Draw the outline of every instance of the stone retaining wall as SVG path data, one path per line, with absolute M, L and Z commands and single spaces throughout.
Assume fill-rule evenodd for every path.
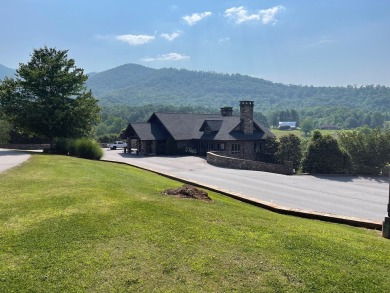
M 45 149 L 50 148 L 50 144 L 0 144 L 0 148 L 9 149 L 28 150 L 41 150 Z
M 249 170 L 262 171 L 280 174 L 289 175 L 293 175 L 293 170 L 289 166 L 285 165 L 277 164 L 273 164 L 257 161 L 239 159 L 220 155 L 218 152 L 207 152 L 207 162 L 212 165 L 234 169 L 240 169 Z

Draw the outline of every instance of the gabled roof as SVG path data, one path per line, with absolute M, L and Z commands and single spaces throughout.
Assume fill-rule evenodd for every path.
M 205 120 L 211 120 L 217 118 L 221 119 L 221 115 L 217 114 L 192 114 L 170 113 L 153 113 L 153 115 L 149 118 L 148 122 L 152 123 L 154 122 L 161 123 L 163 126 L 175 140 L 189 140 L 193 139 L 193 133 L 199 130 Z
M 223 122 L 223 120 L 205 120 L 200 129 L 198 130 L 201 131 L 208 131 L 206 130 L 213 132 L 218 132 L 220 129 Z
M 202 140 L 234 141 L 237 140 L 255 140 L 264 139 L 269 136 L 275 137 L 265 126 L 254 120 L 254 130 L 253 134 L 245 134 L 239 130 L 240 122 L 240 117 L 236 116 L 222 116 L 219 114 L 191 114 L 169 113 L 153 113 L 146 123 L 138 123 L 130 124 L 126 130 L 124 135 L 129 137 L 132 132 L 142 140 L 164 140 L 171 136 L 177 141 L 197 139 Z M 204 131 L 207 125 L 212 132 Z
M 166 139 L 170 136 L 165 129 L 162 128 L 161 125 L 153 123 L 131 123 L 133 124 L 129 124 L 125 131 L 125 135 L 128 137 L 135 136 L 139 137 L 142 140 L 164 140 Z

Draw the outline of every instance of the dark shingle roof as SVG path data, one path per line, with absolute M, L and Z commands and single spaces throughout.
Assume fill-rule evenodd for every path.
M 190 140 L 194 138 L 193 135 L 194 132 L 199 130 L 205 120 L 209 120 L 217 118 L 221 119 L 221 116 L 217 114 L 216 115 L 208 114 L 191 114 L 169 113 L 154 113 L 148 122 L 155 122 L 156 119 L 162 123 L 167 131 L 170 133 L 175 140 Z
M 203 131 L 205 131 L 208 126 L 209 131 L 214 132 L 215 132 L 219 131 L 223 122 L 223 120 L 205 120 L 200 129 L 198 130 Z
M 132 132 L 142 140 L 163 140 L 168 139 L 169 135 L 166 130 L 161 127 L 161 125 L 153 123 L 133 123 L 128 125 L 128 127 L 125 132 L 126 135 L 129 136 L 131 132 Z
M 269 136 L 274 136 L 264 125 L 254 120 L 254 130 L 253 134 L 243 134 L 240 130 L 236 130 L 240 124 L 240 117 L 236 116 L 222 116 L 219 114 L 191 114 L 169 113 L 153 113 L 147 123 L 139 123 L 129 124 L 128 128 L 125 133 L 127 136 L 130 132 L 130 126 L 141 140 L 163 140 L 171 136 L 177 141 L 197 139 L 225 141 L 232 140 L 255 140 L 264 139 Z M 204 132 L 205 125 L 209 127 L 212 132 Z

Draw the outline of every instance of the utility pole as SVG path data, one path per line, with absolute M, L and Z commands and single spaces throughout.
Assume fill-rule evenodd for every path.
M 389 173 L 389 197 L 387 211 L 387 215 L 383 223 L 382 230 L 382 236 L 388 239 L 390 239 L 390 171 Z

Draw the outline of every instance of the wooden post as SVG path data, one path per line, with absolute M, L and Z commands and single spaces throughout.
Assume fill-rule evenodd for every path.
M 383 223 L 382 230 L 382 236 L 385 238 L 390 239 L 390 172 L 389 174 L 389 195 L 387 211 L 387 215 Z

